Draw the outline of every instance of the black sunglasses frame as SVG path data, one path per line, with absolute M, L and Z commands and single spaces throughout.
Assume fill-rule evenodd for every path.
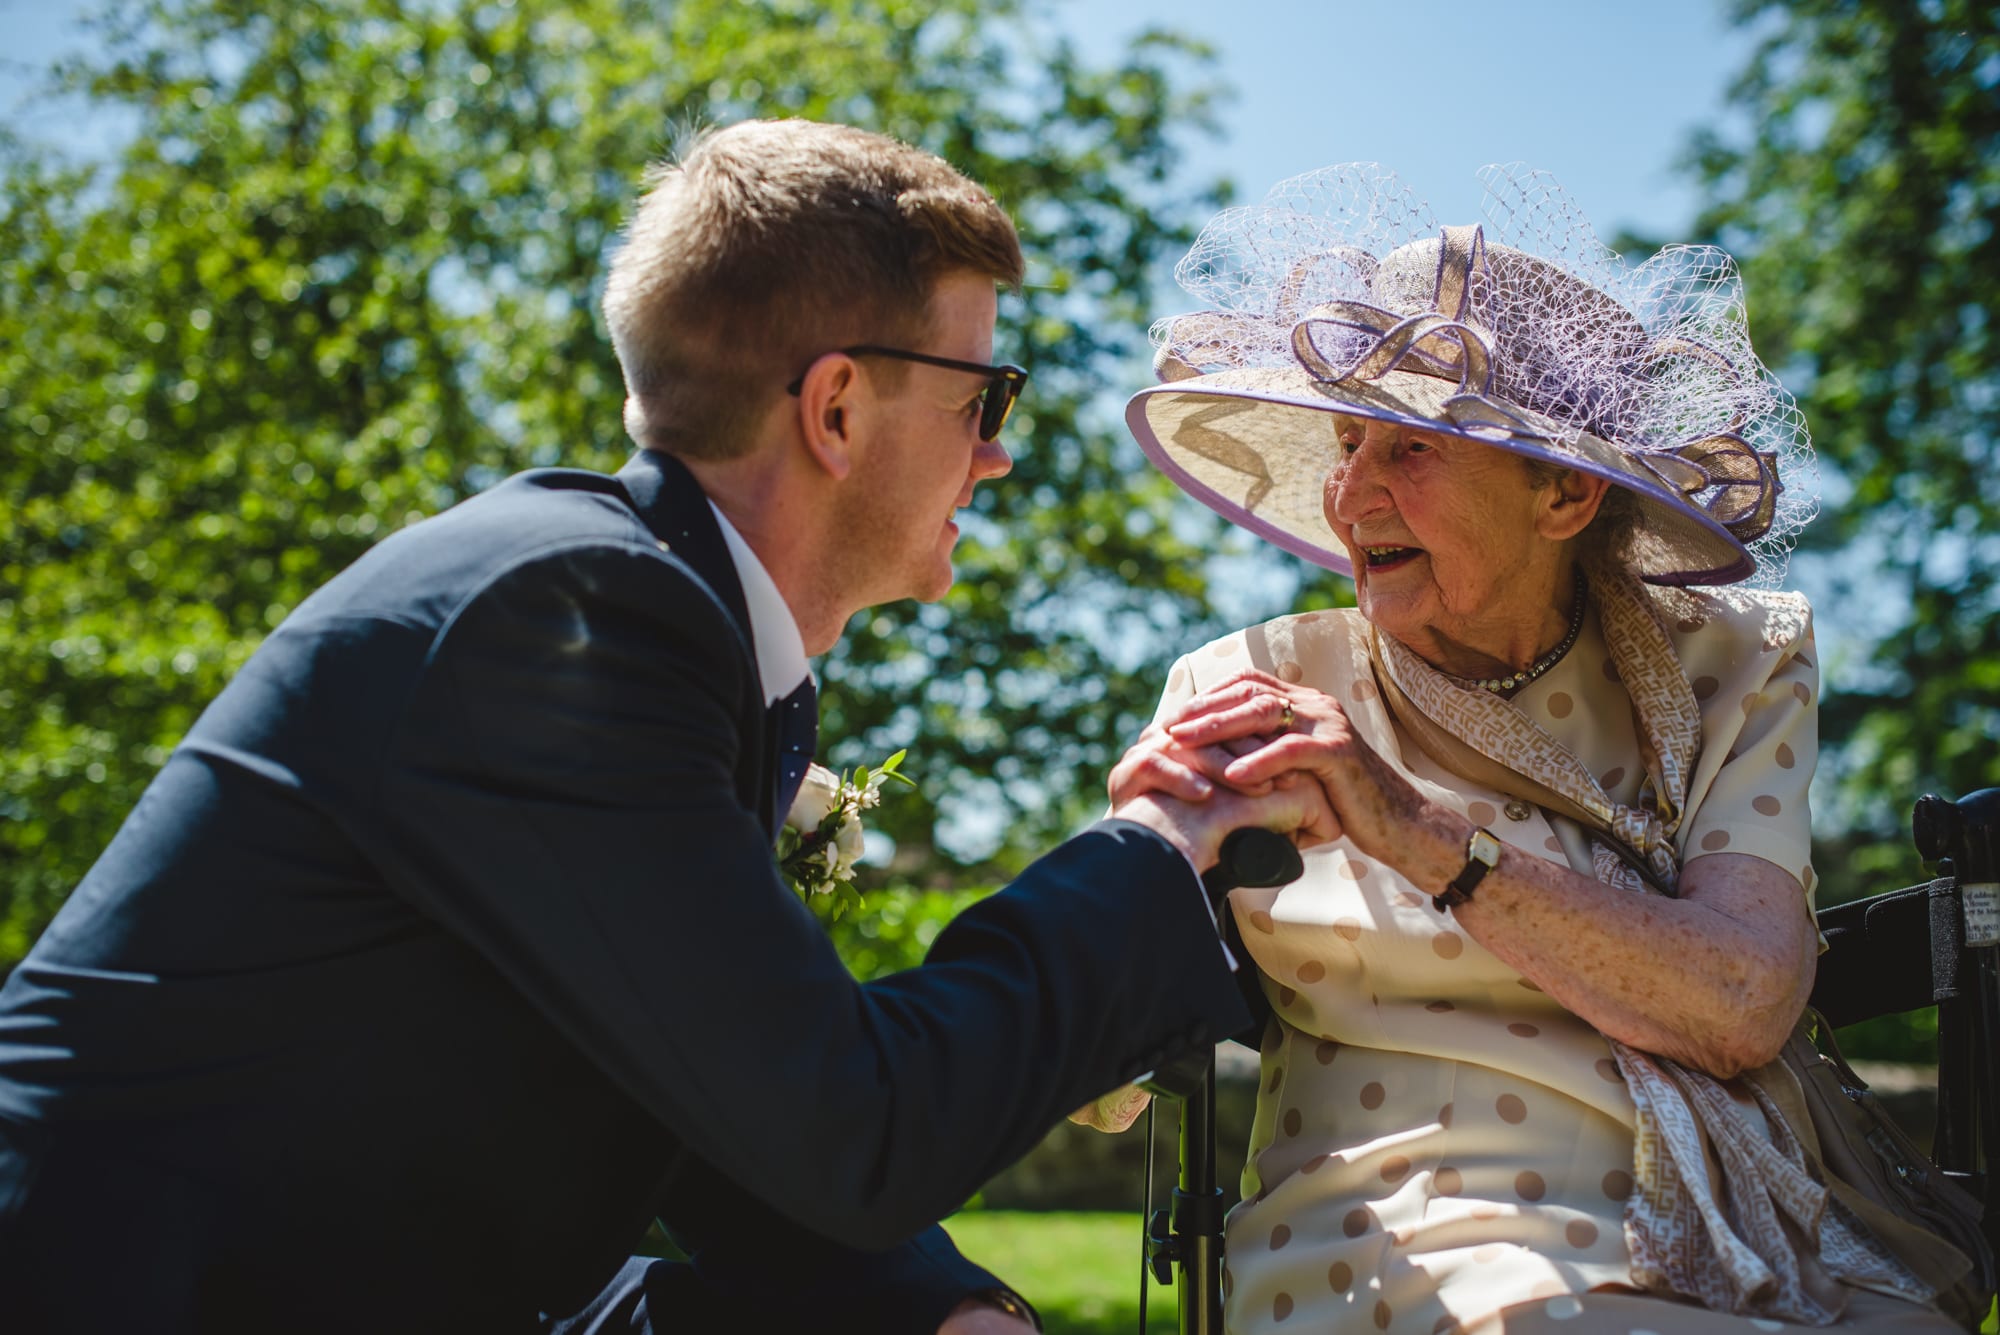
M 839 349 L 844 356 L 880 356 L 980 375 L 987 379 L 979 427 L 979 439 L 984 442 L 994 441 L 1003 427 L 1028 379 L 1028 372 L 1020 366 L 1011 364 L 992 365 L 963 361 L 880 345 L 858 345 Z M 803 374 L 786 386 L 787 394 L 800 394 L 804 378 Z

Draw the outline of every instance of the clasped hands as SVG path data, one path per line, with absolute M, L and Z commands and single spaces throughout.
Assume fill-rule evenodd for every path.
M 1203 872 L 1214 865 L 1222 838 L 1237 828 L 1255 826 L 1287 834 L 1303 849 L 1346 836 L 1364 851 L 1385 857 L 1395 830 L 1415 816 L 1423 800 L 1358 734 L 1340 703 L 1322 692 L 1247 669 L 1187 701 L 1177 713 L 1149 726 L 1110 774 L 1109 785 L 1114 815 L 1148 824 L 1177 844 Z

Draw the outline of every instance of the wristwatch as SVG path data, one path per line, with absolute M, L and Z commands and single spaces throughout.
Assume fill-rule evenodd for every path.
M 1466 865 L 1432 901 L 1434 908 L 1441 913 L 1470 901 L 1474 890 L 1487 873 L 1497 866 L 1502 850 L 1501 842 L 1486 829 L 1482 827 L 1474 830 L 1468 842 Z

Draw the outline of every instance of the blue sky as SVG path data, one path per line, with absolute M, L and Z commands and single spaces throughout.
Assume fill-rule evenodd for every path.
M 1429 0 L 1422 5 L 1351 0 L 1237 0 L 1230 4 L 1173 0 L 1058 0 L 1052 17 L 1089 54 L 1108 60 L 1122 39 L 1152 24 L 1203 37 L 1219 48 L 1221 76 L 1238 91 L 1224 111 L 1225 138 L 1196 146 L 1187 163 L 1191 175 L 1231 174 L 1247 199 L 1284 177 L 1331 163 L 1373 159 L 1393 168 L 1444 217 L 1470 217 L 1478 199 L 1473 171 L 1489 162 L 1520 161 L 1553 172 L 1608 238 L 1621 227 L 1670 239 L 1683 233 L 1695 209 L 1694 193 L 1672 166 L 1694 126 L 1719 119 L 1724 88 L 1749 53 L 1751 39 L 1727 25 L 1719 0 L 1690 0 L 1678 6 L 1628 4 L 1607 0 Z M 30 133 L 86 144 L 102 130 L 47 112 L 22 120 L 14 107 L 32 70 L 81 41 L 74 24 L 95 0 L 0 0 L 0 113 Z

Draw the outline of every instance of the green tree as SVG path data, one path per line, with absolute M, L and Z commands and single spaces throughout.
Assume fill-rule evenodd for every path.
M 834 763 L 873 762 L 902 745 L 933 803 L 896 801 L 882 811 L 910 876 L 947 879 L 934 824 L 969 831 L 957 850 L 1005 866 L 1090 808 L 1097 779 L 1150 706 L 1163 652 L 1207 630 L 1201 517 L 1179 508 L 1093 397 L 1132 375 L 1153 262 L 1213 198 L 1168 187 L 1177 135 L 1204 128 L 1213 93 L 1205 50 L 1164 33 L 1142 36 L 1113 64 L 1091 65 L 1052 32 L 1043 8 L 1005 0 L 349 0 L 270 6 L 239 0 L 124 0 L 103 24 L 99 53 L 60 74 L 71 99 L 136 113 L 137 134 L 110 162 L 70 163 L 16 140 L 0 144 L 0 497 L 0 967 L 17 958 L 102 847 L 193 716 L 293 605 L 378 538 L 527 465 L 614 466 L 623 456 L 618 371 L 595 314 L 604 266 L 642 168 L 691 125 L 795 114 L 870 126 L 937 151 L 991 188 L 1018 220 L 1032 264 L 1028 292 L 1004 303 L 1000 348 L 1036 371 L 1008 438 L 1019 454 L 1013 478 L 983 490 L 961 547 L 960 586 L 942 607 L 895 605 L 858 618 L 825 665 L 825 729 Z
M 1915 795 L 1933 789 L 1957 795 L 2000 781 L 2000 334 L 1992 322 L 2000 277 L 2000 12 L 1986 0 L 1740 0 L 1735 16 L 1764 38 L 1731 92 L 1733 108 L 1753 131 L 1737 138 L 1713 131 L 1698 140 L 1692 160 L 1709 190 L 1708 228 L 1742 256 L 1757 344 L 1800 396 L 1830 480 L 1828 511 L 1807 534 L 1807 560 L 1831 578 L 1837 596 L 1826 605 L 1822 639 L 1861 646 L 1845 659 L 1821 663 L 1830 684 L 1822 712 L 1825 838 L 1815 860 L 1829 902 L 1915 879 L 1906 818 Z

